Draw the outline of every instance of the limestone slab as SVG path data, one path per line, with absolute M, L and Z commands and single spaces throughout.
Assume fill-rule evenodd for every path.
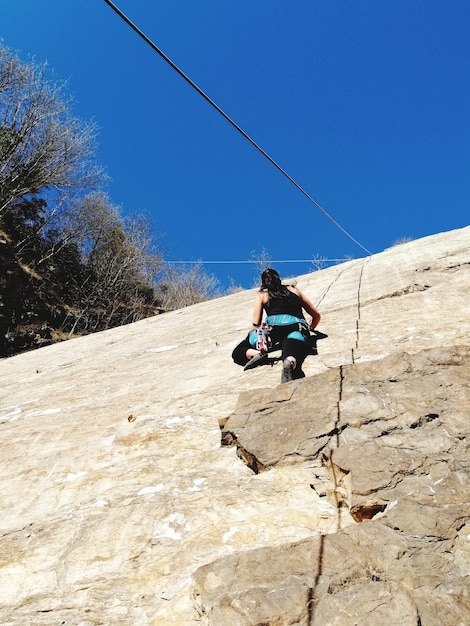
M 288 405 L 301 388 L 294 383 L 279 388 L 280 366 L 262 367 L 246 372 L 231 362 L 230 352 L 249 330 L 256 291 L 252 289 L 138 322 L 0 361 L 0 444 L 2 450 L 0 544 L 0 623 L 10 626 L 64 624 L 162 625 L 202 623 L 193 599 L 193 576 L 199 567 L 253 550 L 274 548 L 325 535 L 340 537 L 340 530 L 357 527 L 346 507 L 338 508 L 334 494 L 328 469 L 299 447 L 301 463 L 282 463 L 256 475 L 236 455 L 236 448 L 221 447 L 219 422 L 234 413 L 240 394 L 266 394 L 267 407 L 276 393 L 281 405 Z M 469 346 L 468 304 L 470 228 L 407 243 L 366 259 L 359 259 L 296 278 L 299 286 L 322 312 L 321 329 L 328 337 L 318 342 L 318 355 L 307 358 L 304 369 L 308 379 L 319 376 L 332 383 L 310 402 L 313 415 L 324 401 L 332 427 L 336 425 L 342 368 L 380 360 L 397 350 L 414 356 L 424 350 L 446 346 Z M 462 468 L 447 475 L 438 461 L 423 465 L 443 507 L 448 493 L 465 494 L 460 477 L 468 476 Z M 437 450 L 448 440 L 458 440 L 467 418 L 463 395 L 458 412 L 439 414 L 443 429 L 435 443 Z M 453 559 L 462 577 L 468 558 L 468 523 L 462 518 L 460 531 L 453 525 Z M 453 578 L 435 595 L 450 616 L 454 614 Z M 364 391 L 356 394 L 365 414 L 373 414 L 376 408 Z M 269 426 L 271 442 L 284 437 Z M 344 411 L 355 400 L 344 398 Z M 398 505 L 387 514 L 402 513 Z M 412 600 L 418 607 L 417 591 Z

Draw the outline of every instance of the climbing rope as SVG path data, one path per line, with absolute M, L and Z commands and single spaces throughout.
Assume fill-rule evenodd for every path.
M 110 0 L 104 0 L 109 7 L 131 28 L 167 63 L 221 115 L 247 140 L 275 167 L 328 219 L 351 240 L 369 255 L 373 254 L 348 232 L 285 171 L 268 153 L 264 150 L 231 118 L 200 88 L 146 35 Z

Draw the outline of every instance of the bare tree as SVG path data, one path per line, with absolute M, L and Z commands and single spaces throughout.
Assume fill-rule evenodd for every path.
M 137 320 L 155 312 L 155 301 L 154 286 L 157 275 L 163 267 L 163 260 L 150 233 L 150 225 L 143 216 L 135 216 L 123 221 L 117 207 L 112 204 L 104 193 L 97 192 L 87 195 L 81 203 L 77 201 L 67 213 L 65 230 L 68 239 L 77 245 L 86 269 L 81 286 L 78 310 L 74 312 L 75 318 L 74 327 L 87 332 L 103 329 Z
M 106 177 L 93 160 L 95 153 L 95 127 L 73 118 L 70 113 L 70 102 L 62 97 L 63 86 L 46 79 L 46 66 L 21 62 L 17 56 L 0 44 L 0 356 L 37 346 L 34 336 L 38 328 L 47 327 L 48 335 L 53 331 L 89 333 L 138 320 L 165 309 L 175 309 L 216 296 L 217 280 L 203 272 L 200 265 L 181 272 L 164 264 L 147 220 L 141 216 L 123 219 L 118 209 L 100 189 Z
M 322 269 L 325 267 L 327 260 L 325 257 L 321 257 L 320 255 L 316 254 L 316 255 L 312 257 L 311 264 L 311 268 L 309 268 L 313 271 L 317 271 Z
M 77 245 L 84 259 L 88 260 L 103 243 L 108 236 L 111 229 L 122 226 L 122 219 L 118 207 L 112 204 L 107 195 L 101 191 L 94 191 L 82 197 L 74 198 L 61 213 L 58 219 L 64 237 L 69 240 L 73 240 Z
M 254 285 L 255 286 L 259 285 L 259 278 L 261 274 L 264 270 L 268 268 L 271 262 L 271 258 L 267 250 L 263 247 L 261 251 L 259 252 L 255 250 L 251 252 L 251 259 L 255 266 Z
M 0 45 L 0 217 L 16 200 L 41 194 L 48 194 L 48 206 L 51 211 L 57 210 L 61 205 L 64 195 L 73 191 L 93 188 L 104 179 L 103 171 L 91 162 L 95 152 L 95 127 L 90 122 L 86 124 L 70 116 L 70 103 L 61 97 L 62 87 L 46 80 L 46 66 L 22 63 L 19 58 L 6 48 Z M 50 201 L 55 196 L 55 202 Z
M 162 308 L 166 310 L 172 310 L 181 308 L 216 297 L 218 293 L 219 284 L 217 279 L 212 275 L 205 273 L 202 268 L 202 264 L 197 264 L 189 268 L 167 264 L 157 284 L 157 297 Z

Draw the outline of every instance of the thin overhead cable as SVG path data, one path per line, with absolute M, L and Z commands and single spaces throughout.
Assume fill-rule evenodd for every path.
M 129 26 L 158 54 L 194 89 L 245 138 L 268 160 L 315 206 L 339 229 L 349 238 L 368 254 L 373 255 L 370 251 L 358 241 L 347 231 L 317 202 L 266 152 L 232 119 L 199 87 L 161 50 L 157 47 L 155 43 L 136 26 L 114 3 L 109 0 L 104 0 L 106 4 L 112 8 L 121 19 Z
M 199 264 L 203 265 L 210 264 L 259 264 L 259 260 L 210 260 L 206 261 L 202 260 L 197 261 L 191 260 L 169 260 L 168 264 Z M 325 258 L 312 259 L 284 260 L 269 260 L 269 264 L 296 263 L 310 263 L 315 264 L 315 263 L 338 262 L 344 262 L 348 260 L 355 260 L 353 259 L 337 258 L 333 259 Z

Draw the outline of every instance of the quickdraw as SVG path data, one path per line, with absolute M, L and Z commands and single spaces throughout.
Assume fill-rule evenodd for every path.
M 271 347 L 272 343 L 270 335 L 271 326 L 263 322 L 256 328 L 257 334 L 256 349 L 262 354 L 266 354 Z

